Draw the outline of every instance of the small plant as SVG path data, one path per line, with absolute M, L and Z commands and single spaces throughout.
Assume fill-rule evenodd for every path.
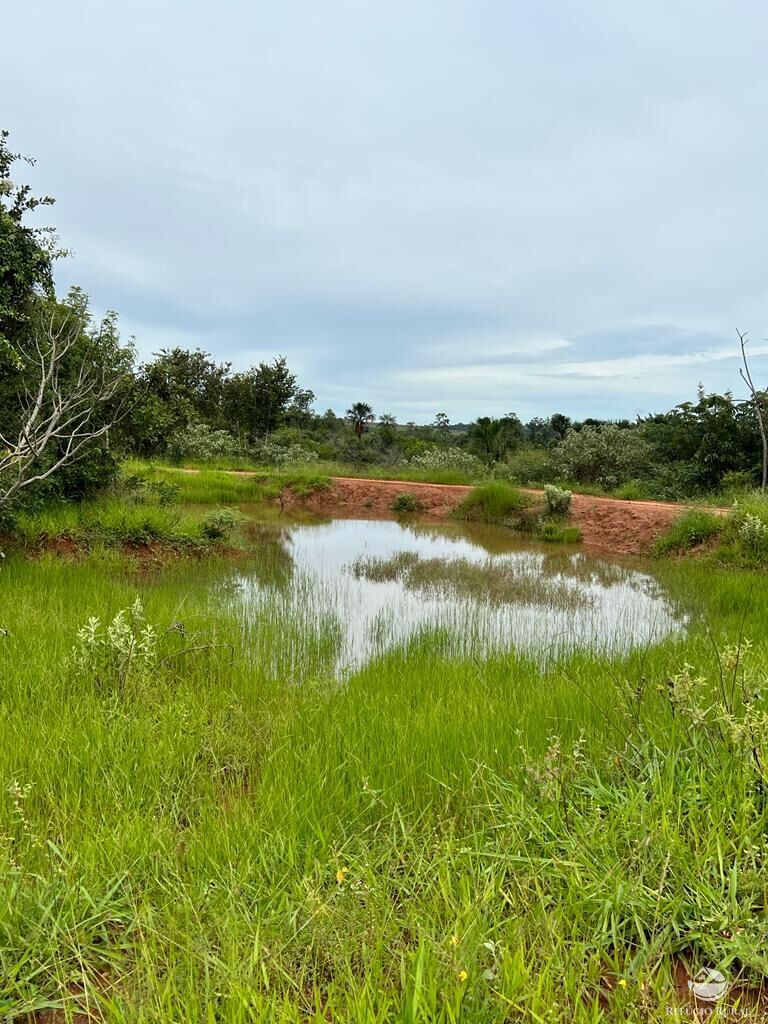
M 400 492 L 393 500 L 390 507 L 393 512 L 397 514 L 411 514 L 419 512 L 422 508 L 422 503 L 412 492 Z
M 129 683 L 143 682 L 156 667 L 158 634 L 154 627 L 146 622 L 141 602 L 138 596 L 130 608 L 120 610 L 109 623 L 105 624 L 100 618 L 93 616 L 77 631 L 77 638 L 70 656 L 70 668 L 82 679 L 88 679 L 99 689 L 122 694 Z
M 206 539 L 214 541 L 229 539 L 236 528 L 244 521 L 244 517 L 237 510 L 222 507 L 209 512 L 204 518 L 201 525 L 201 533 Z
M 572 491 L 563 489 L 552 484 L 547 484 L 544 488 L 544 495 L 547 511 L 550 516 L 560 518 L 566 518 L 570 512 L 572 500 Z

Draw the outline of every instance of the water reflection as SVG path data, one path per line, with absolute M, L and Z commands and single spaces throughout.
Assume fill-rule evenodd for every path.
M 296 644 L 333 650 L 336 672 L 343 673 L 394 647 L 404 646 L 421 633 L 439 631 L 444 635 L 443 648 L 447 654 L 481 656 L 493 651 L 519 648 L 541 656 L 587 646 L 613 652 L 654 643 L 685 627 L 685 618 L 652 575 L 575 551 L 529 544 L 504 529 L 485 526 L 406 524 L 389 521 L 338 520 L 319 524 L 254 524 L 252 530 L 261 554 L 256 567 L 239 572 L 234 600 L 251 623 L 270 620 L 270 632 L 283 630 Z

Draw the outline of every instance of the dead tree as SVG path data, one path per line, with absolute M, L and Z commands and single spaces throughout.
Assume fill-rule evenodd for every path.
M 748 335 L 737 330 L 737 335 L 739 339 L 743 365 L 740 369 L 740 376 L 749 389 L 754 406 L 762 445 L 762 468 L 761 491 L 765 492 L 768 481 L 768 440 L 761 402 L 761 397 L 753 382 L 746 353 L 746 346 L 748 342 Z
M 21 490 L 48 478 L 83 454 L 85 449 L 108 432 L 121 413 L 116 397 L 126 378 L 124 370 L 115 367 L 105 355 L 101 332 L 86 333 L 83 319 L 74 312 L 62 313 L 61 307 L 40 311 L 31 327 L 29 337 L 15 346 L 24 382 L 19 398 L 20 414 L 12 435 L 0 434 L 0 507 L 12 500 Z M 112 325 L 108 318 L 103 322 L 101 331 L 106 333 Z

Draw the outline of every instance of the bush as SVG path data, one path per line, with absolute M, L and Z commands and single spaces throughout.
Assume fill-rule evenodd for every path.
M 168 444 L 168 453 L 170 458 L 175 461 L 187 459 L 198 461 L 212 461 L 236 457 L 241 454 L 241 448 L 236 439 L 226 430 L 215 430 L 203 423 L 198 423 L 172 434 Z
M 507 483 L 497 481 L 474 488 L 454 511 L 455 517 L 466 520 L 514 526 L 520 526 L 524 511 L 530 504 L 529 497 Z
M 755 484 L 755 480 L 752 474 L 744 471 L 731 471 L 724 474 L 721 480 L 720 487 L 722 493 L 733 498 L 738 496 L 745 495 L 754 490 Z
M 481 460 L 467 451 L 456 447 L 444 448 L 433 447 L 419 455 L 414 456 L 410 461 L 410 465 L 421 470 L 434 471 L 447 471 L 460 473 L 475 479 L 481 477 L 485 474 L 485 468 Z
M 550 484 L 544 486 L 544 496 L 548 514 L 554 517 L 563 518 L 567 517 L 570 512 L 572 500 L 572 492 Z
M 650 447 L 635 429 L 608 424 L 600 427 L 586 426 L 578 431 L 570 430 L 564 439 L 553 449 L 553 459 L 561 478 L 587 484 L 597 484 L 607 489 L 613 489 L 644 473 L 649 467 Z
M 422 504 L 418 498 L 413 494 L 409 492 L 400 492 L 393 500 L 391 506 L 392 511 L 398 514 L 404 514 L 415 513 L 421 510 Z
M 292 444 L 285 446 L 276 444 L 271 441 L 263 441 L 255 443 L 250 452 L 252 458 L 260 464 L 281 466 L 311 463 L 318 461 L 318 453 L 300 445 Z
M 152 625 L 146 622 L 141 602 L 138 596 L 131 607 L 119 611 L 110 622 L 104 623 L 97 617 L 93 616 L 78 630 L 76 642 L 70 656 L 69 664 L 79 683 L 87 680 L 100 690 L 123 694 L 128 685 L 144 682 L 156 668 L 158 633 Z
M 729 520 L 729 532 L 730 538 L 750 555 L 757 556 L 761 560 L 768 557 L 768 498 L 758 492 L 753 495 L 734 503 Z
M 141 475 L 135 474 L 124 478 L 116 489 L 118 494 L 125 500 L 137 505 L 150 504 L 165 506 L 174 504 L 178 501 L 180 493 L 180 485 L 164 480 L 150 480 Z
M 209 540 L 222 540 L 229 539 L 236 528 L 245 518 L 237 510 L 228 508 L 219 508 L 208 513 L 202 521 L 201 532 L 204 537 Z
M 504 463 L 500 464 L 494 468 L 494 477 L 508 480 L 523 485 L 534 485 L 552 482 L 557 478 L 557 469 L 553 462 L 551 453 L 541 448 L 526 447 L 507 455 Z
M 658 553 L 681 553 L 692 549 L 719 535 L 724 529 L 726 522 L 722 517 L 708 511 L 692 509 L 686 512 L 673 522 L 667 533 L 656 541 L 656 549 Z

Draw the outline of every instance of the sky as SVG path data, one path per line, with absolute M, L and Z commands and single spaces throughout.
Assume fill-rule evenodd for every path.
M 393 0 L 377 5 L 368 0 L 152 0 L 29 0 L 3 5 L 0 124 L 12 131 L 12 147 L 38 158 L 26 180 L 58 200 L 47 216 L 74 255 L 57 267 L 58 286 L 83 285 L 97 310 L 115 309 L 143 358 L 165 346 L 200 347 L 240 369 L 282 353 L 323 412 L 363 400 L 403 421 L 429 422 L 441 410 L 456 422 L 514 411 L 524 419 L 552 414 L 633 418 L 695 398 L 697 385 L 741 394 L 736 328 L 749 332 L 755 377 L 768 383 L 768 294 L 766 280 L 768 117 L 768 7 L 762 2 L 567 0 Z

